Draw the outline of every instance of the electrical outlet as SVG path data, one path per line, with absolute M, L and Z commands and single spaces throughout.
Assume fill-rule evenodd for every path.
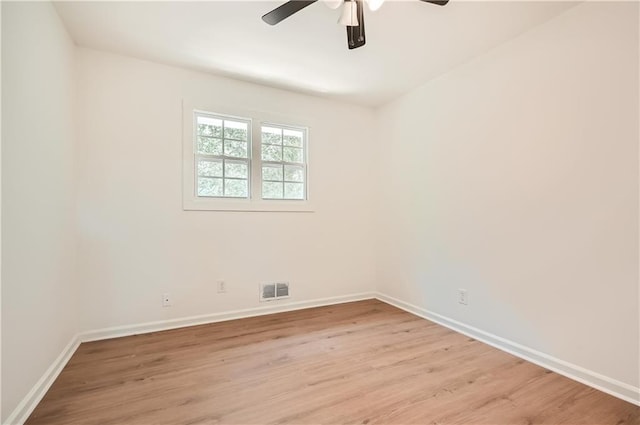
M 170 294 L 168 293 L 164 293 L 163 295 L 162 302 L 162 306 L 164 307 L 168 307 L 172 305 L 172 299 Z
M 465 305 L 468 305 L 468 297 L 467 290 L 465 289 L 458 289 L 458 303 Z
M 217 292 L 220 293 L 226 293 L 227 291 L 226 282 L 222 280 L 218 280 L 220 281 L 217 281 Z

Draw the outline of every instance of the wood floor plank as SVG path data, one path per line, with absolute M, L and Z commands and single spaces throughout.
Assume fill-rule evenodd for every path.
M 87 424 L 149 425 L 164 424 L 335 424 L 339 423 L 384 424 L 587 424 L 640 425 L 640 408 L 376 300 L 363 301 L 82 344 L 28 420 L 27 425 Z

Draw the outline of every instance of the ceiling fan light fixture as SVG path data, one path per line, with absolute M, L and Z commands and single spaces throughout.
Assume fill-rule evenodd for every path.
M 381 7 L 385 0 L 367 0 L 367 2 L 368 6 L 371 11 L 375 11 L 379 9 Z
M 341 15 L 338 23 L 345 26 L 358 26 L 359 24 L 357 17 L 357 5 L 356 1 L 352 0 L 345 0 Z
M 338 23 L 346 27 L 347 37 L 347 45 L 350 50 L 359 48 L 365 45 L 364 5 L 365 1 L 373 12 L 382 6 L 384 0 L 323 0 L 321 1 L 331 8 L 343 6 Z M 269 25 L 275 25 L 294 14 L 318 1 L 319 0 L 289 0 L 262 16 L 262 20 Z M 447 4 L 450 0 L 420 0 L 423 2 L 443 6 Z

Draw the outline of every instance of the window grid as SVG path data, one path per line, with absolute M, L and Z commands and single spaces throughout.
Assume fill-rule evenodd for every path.
M 304 128 L 293 127 L 267 123 L 262 123 L 261 128 L 261 179 L 262 199 L 269 200 L 307 200 L 307 169 L 306 152 L 307 134 Z M 296 150 L 300 150 L 300 155 L 295 158 L 301 158 L 301 162 L 284 161 L 285 149 Z M 271 156 L 273 152 L 265 152 L 263 146 L 272 146 L 281 148 L 278 156 L 280 161 L 265 159 L 264 156 Z M 297 180 L 287 179 L 287 167 L 295 169 L 301 170 L 301 178 Z M 265 167 L 270 168 L 279 169 L 279 179 L 265 177 L 264 174 Z M 291 134 L 287 137 L 300 138 L 300 143 L 291 143 L 285 144 L 285 130 Z M 272 135 L 278 134 L 278 144 L 270 140 L 265 140 L 265 133 L 269 133 Z M 293 194 L 287 194 L 287 189 L 299 187 Z M 267 190 L 265 183 L 271 183 L 270 188 Z M 280 187 L 274 190 L 274 184 L 279 184 Z M 277 134 L 273 130 L 278 130 Z
M 199 112 L 195 112 L 194 116 L 195 130 L 195 143 L 194 147 L 195 171 L 196 182 L 195 189 L 195 196 L 205 198 L 216 198 L 249 199 L 251 194 L 251 120 L 243 118 L 226 116 Z M 222 144 L 222 155 L 218 155 L 206 153 L 201 153 L 199 147 L 199 139 L 220 140 Z M 220 127 L 220 137 L 216 137 L 214 132 L 210 135 L 206 135 L 200 134 L 200 127 L 199 118 L 205 118 L 221 122 Z M 227 121 L 235 122 L 244 124 L 246 129 L 246 140 L 226 136 L 226 125 Z M 221 180 L 221 195 L 208 195 L 200 193 L 200 180 L 205 180 L 212 181 Z M 221 175 L 205 175 L 201 174 L 199 164 L 203 161 L 221 164 Z M 245 196 L 235 196 L 227 191 L 228 181 L 242 181 L 246 182 L 244 190 L 246 190 Z M 232 142 L 240 142 L 245 144 L 246 157 L 238 156 L 234 156 L 232 152 L 227 153 L 227 141 Z M 227 176 L 227 163 L 236 164 L 243 164 L 246 170 L 245 177 L 235 177 Z

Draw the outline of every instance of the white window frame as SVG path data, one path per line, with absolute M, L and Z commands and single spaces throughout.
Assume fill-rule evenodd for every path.
M 183 100 L 182 170 L 183 174 L 183 211 L 223 211 L 288 212 L 315 212 L 310 200 L 312 192 L 310 173 L 311 144 L 309 142 L 311 130 L 309 126 L 303 120 L 271 113 L 256 111 L 251 111 L 228 107 L 223 107 L 205 102 L 196 103 L 191 101 Z M 196 128 L 195 112 L 215 115 L 223 118 L 249 120 L 251 124 L 249 135 L 250 152 L 249 157 L 249 198 L 203 197 L 198 197 L 196 193 L 197 186 L 195 140 Z M 304 149 L 305 157 L 305 200 L 280 200 L 262 199 L 261 126 L 269 124 L 297 129 L 304 129 L 305 133 Z
M 212 118 L 222 120 L 222 133 L 223 147 L 227 139 L 224 134 L 224 121 L 231 121 L 241 122 L 247 124 L 247 158 L 242 158 L 227 156 L 223 151 L 222 155 L 218 155 L 200 154 L 194 150 L 194 195 L 199 198 L 224 199 L 245 200 L 251 197 L 252 190 L 251 183 L 251 173 L 252 151 L 251 147 L 252 135 L 252 120 L 241 117 L 217 114 L 198 110 L 194 110 L 193 114 L 192 135 L 193 142 L 195 147 L 198 135 L 197 130 L 197 120 L 199 116 Z M 204 160 L 221 161 L 222 164 L 223 196 L 217 196 L 207 197 L 197 195 L 198 180 L 200 176 L 196 172 L 200 160 Z M 235 180 L 237 179 L 225 176 L 227 162 L 236 163 L 243 163 L 247 164 L 248 174 L 247 179 L 247 197 L 238 197 L 224 196 L 224 188 L 227 180 Z M 229 140 L 235 141 L 233 138 Z
M 308 145 L 307 141 L 308 137 L 308 128 L 305 127 L 295 126 L 273 122 L 260 122 L 260 135 L 262 135 L 262 126 L 276 128 L 283 130 L 301 131 L 303 134 L 303 142 L 302 149 L 304 157 L 304 163 L 293 163 L 282 160 L 280 161 L 265 161 L 261 159 L 260 176 L 260 191 L 262 191 L 262 186 L 263 181 L 262 174 L 262 165 L 279 165 L 283 167 L 283 185 L 287 183 L 284 174 L 284 167 L 288 165 L 303 168 L 304 179 L 303 198 L 302 200 L 293 200 L 298 202 L 308 200 L 307 190 L 308 188 L 307 182 L 308 178 Z M 291 200 L 284 198 L 282 199 L 274 199 L 272 200 L 277 202 Z M 262 149 L 262 137 L 260 143 L 260 149 Z M 264 199 L 270 201 L 273 199 Z M 260 194 L 262 199 L 262 192 Z

